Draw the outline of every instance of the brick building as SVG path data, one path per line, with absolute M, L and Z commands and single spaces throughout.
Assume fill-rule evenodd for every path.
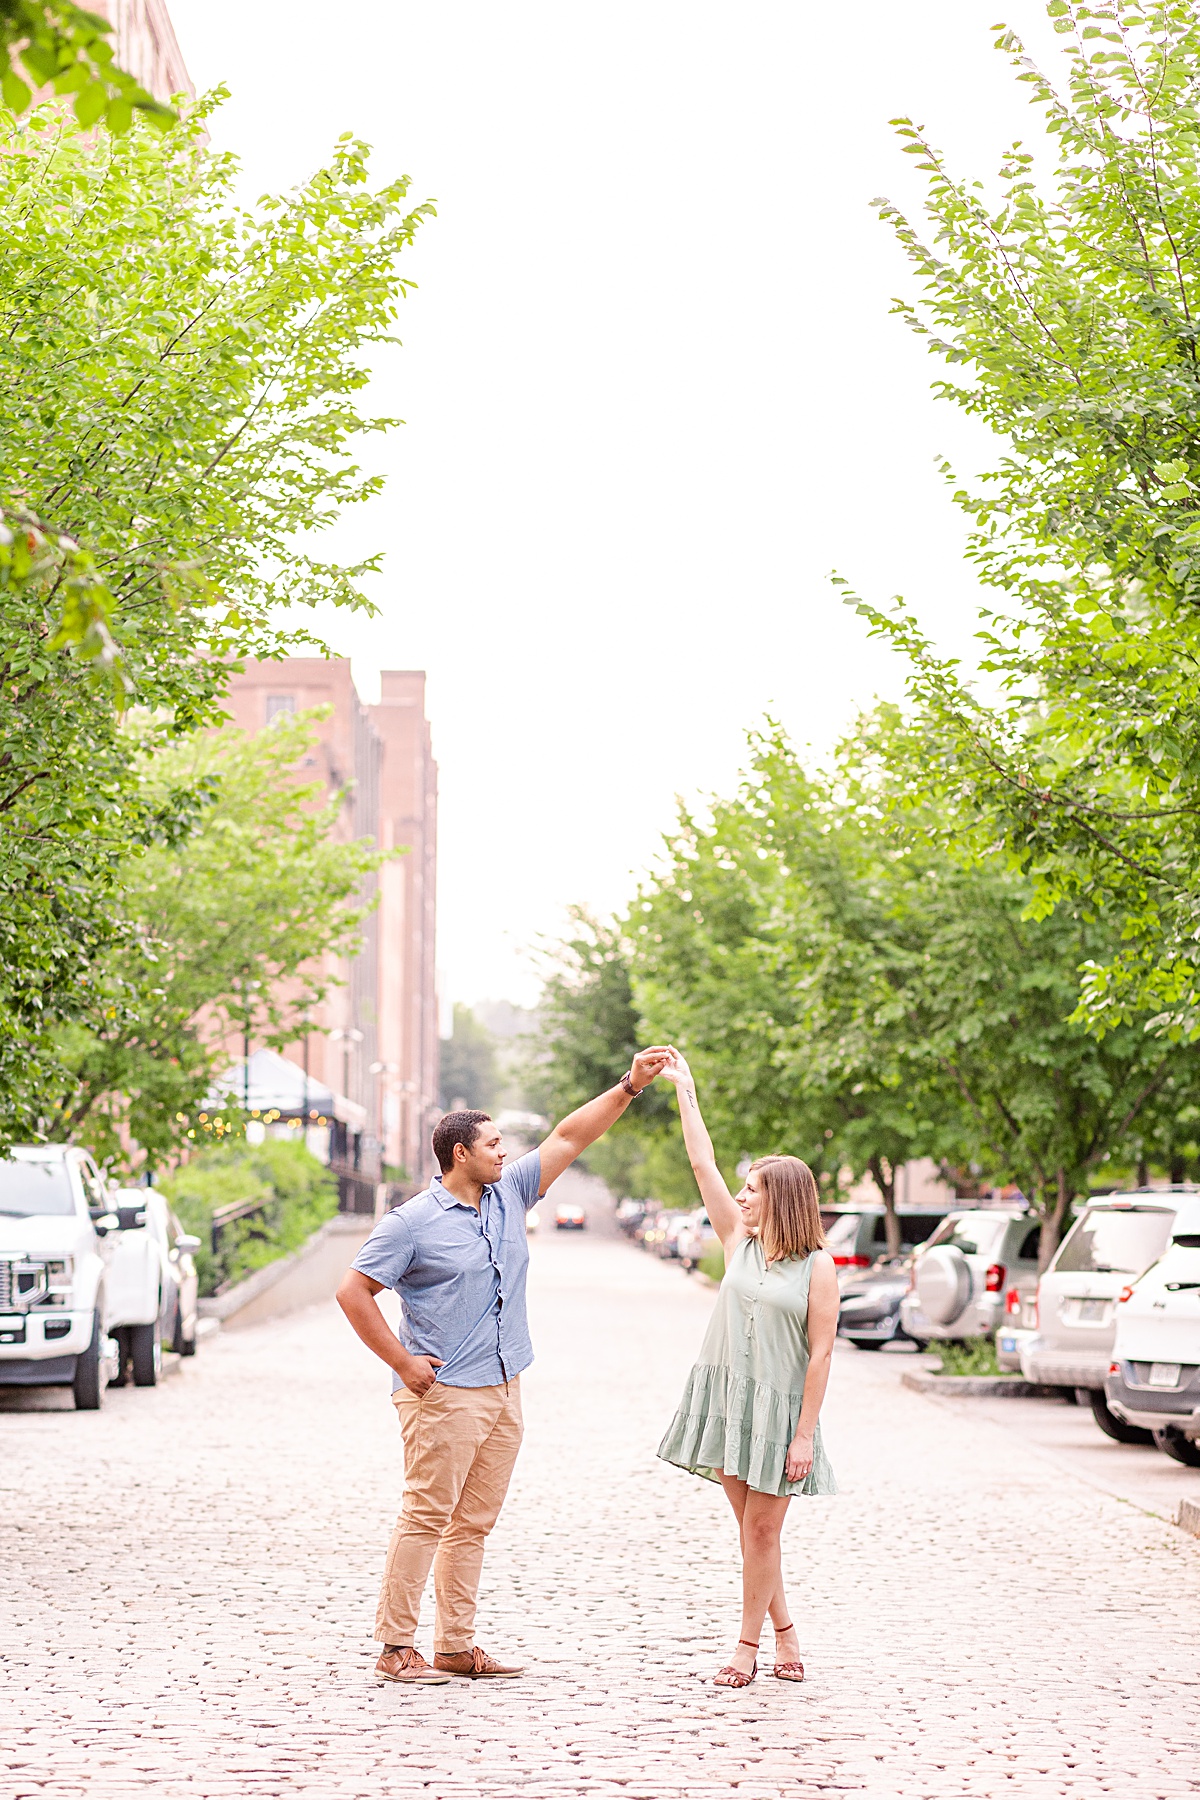
M 359 699 L 346 659 L 291 658 L 250 663 L 230 681 L 229 706 L 235 725 L 248 732 L 259 731 L 279 713 L 329 707 L 329 716 L 314 727 L 318 738 L 297 775 L 306 780 L 320 779 L 328 792 L 345 796 L 339 823 L 347 837 L 371 837 L 381 849 L 406 851 L 370 879 L 379 904 L 366 922 L 362 952 L 339 972 L 343 982 L 311 1020 L 310 1031 L 285 1050 L 287 1062 L 349 1105 L 334 1105 L 330 1159 L 341 1174 L 343 1207 L 369 1211 L 385 1164 L 417 1180 L 427 1173 L 429 1133 L 437 1113 L 438 1055 L 435 949 L 437 771 L 425 711 L 425 677 L 422 671 L 384 671 L 380 703 L 368 706 Z
M 112 27 L 111 40 L 117 65 L 131 75 L 156 99 L 164 102 L 181 93 L 194 98 L 195 93 L 174 32 L 165 0 L 88 0 L 88 9 L 109 21 Z

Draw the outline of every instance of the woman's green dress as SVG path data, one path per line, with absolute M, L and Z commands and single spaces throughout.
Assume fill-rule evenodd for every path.
M 813 1257 L 787 1259 L 768 1265 L 756 1236 L 742 1238 L 729 1261 L 697 1363 L 691 1371 L 680 1406 L 658 1449 L 659 1458 L 714 1481 L 723 1473 L 738 1477 L 758 1491 L 781 1496 L 834 1494 L 838 1487 L 824 1451 L 819 1422 L 815 1431 L 813 1468 L 803 1482 L 789 1482 L 785 1475 L 785 1456 L 798 1422 L 810 1353 L 807 1331 L 808 1295 Z

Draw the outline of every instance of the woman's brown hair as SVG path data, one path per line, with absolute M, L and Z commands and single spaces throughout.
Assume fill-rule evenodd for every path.
M 766 1261 L 771 1262 L 793 1257 L 804 1257 L 826 1245 L 820 1214 L 818 1186 L 807 1163 L 792 1155 L 777 1155 L 760 1158 L 751 1165 L 752 1171 L 759 1173 L 764 1199 L 758 1235 Z

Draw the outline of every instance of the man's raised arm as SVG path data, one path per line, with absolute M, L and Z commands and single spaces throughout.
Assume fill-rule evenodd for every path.
M 540 1148 L 541 1164 L 539 1196 L 544 1196 L 552 1182 L 591 1144 L 601 1137 L 623 1114 L 635 1097 L 655 1080 L 667 1063 L 670 1052 L 666 1047 L 654 1047 L 637 1053 L 627 1075 L 611 1089 L 585 1104 L 559 1122 Z

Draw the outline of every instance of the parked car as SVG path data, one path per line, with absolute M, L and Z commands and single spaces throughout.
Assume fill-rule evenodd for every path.
M 586 1228 L 586 1213 L 584 1207 L 576 1202 L 559 1202 L 555 1211 L 555 1224 L 557 1230 L 582 1230 Z
M 632 1236 L 636 1227 L 645 1215 L 646 1207 L 643 1201 L 627 1197 L 618 1201 L 615 1210 L 615 1218 L 618 1228 L 628 1236 Z
M 112 1314 L 122 1322 L 112 1329 L 120 1350 L 119 1382 L 131 1374 L 135 1386 L 154 1385 L 161 1370 L 161 1351 L 166 1347 L 186 1356 L 195 1354 L 198 1319 L 198 1284 L 193 1254 L 202 1247 L 200 1238 L 185 1233 L 161 1194 L 153 1189 L 120 1189 L 113 1196 L 119 1224 L 109 1252 L 108 1291 Z
M 658 1254 L 665 1259 L 678 1260 L 682 1256 L 681 1239 L 691 1222 L 692 1213 L 676 1210 L 669 1210 L 666 1215 L 663 1227 L 663 1235 L 657 1246 Z
M 1119 1443 L 1150 1443 L 1150 1432 L 1115 1415 L 1106 1403 L 1105 1384 L 1112 1359 L 1119 1292 L 1163 1255 L 1178 1208 L 1200 1189 L 1182 1187 L 1169 1190 L 1143 1190 L 1100 1196 L 1088 1203 L 1065 1236 L 1038 1285 L 1033 1329 L 1019 1346 L 1019 1367 L 1029 1381 L 1075 1389 L 1079 1402 L 1090 1405 L 1100 1429 Z
M 1189 1467 L 1200 1467 L 1200 1198 L 1181 1202 L 1172 1223 L 1169 1242 L 1161 1258 L 1119 1294 L 1112 1359 L 1105 1385 L 1108 1406 L 1121 1420 L 1150 1431 L 1158 1448 Z
M 693 1270 L 721 1243 L 704 1208 L 699 1208 L 685 1216 L 684 1223 L 680 1230 L 678 1242 L 679 1259 L 686 1270 Z
M 660 1207 L 652 1207 L 646 1213 L 634 1232 L 634 1237 L 644 1248 L 656 1251 L 665 1234 L 669 1211 Z
M 909 1289 L 900 1303 L 900 1324 L 907 1335 L 919 1343 L 993 1336 L 1002 1319 L 1010 1288 L 1022 1299 L 1036 1290 L 1040 1228 L 1023 1209 L 1005 1207 L 956 1211 L 948 1215 L 929 1241 L 914 1254 Z
M 888 1253 L 885 1210 L 881 1204 L 822 1209 L 821 1215 L 828 1249 L 839 1272 L 839 1281 L 849 1280 L 851 1272 L 870 1268 Z M 901 1254 L 906 1255 L 928 1240 L 948 1215 L 945 1206 L 919 1209 L 901 1209 L 897 1214 L 901 1229 Z
M 107 1280 L 110 1253 L 109 1236 L 119 1228 L 99 1169 L 85 1150 L 63 1146 L 16 1148 L 0 1161 L 0 1386 L 70 1385 L 78 1410 L 96 1410 L 102 1403 L 105 1387 L 117 1375 L 119 1352 L 112 1331 L 121 1321 L 111 1306 Z
M 851 1272 L 842 1288 L 837 1333 L 862 1350 L 880 1351 L 888 1342 L 908 1340 L 900 1319 L 901 1303 L 909 1288 L 910 1276 L 909 1258 L 885 1261 L 870 1270 Z

